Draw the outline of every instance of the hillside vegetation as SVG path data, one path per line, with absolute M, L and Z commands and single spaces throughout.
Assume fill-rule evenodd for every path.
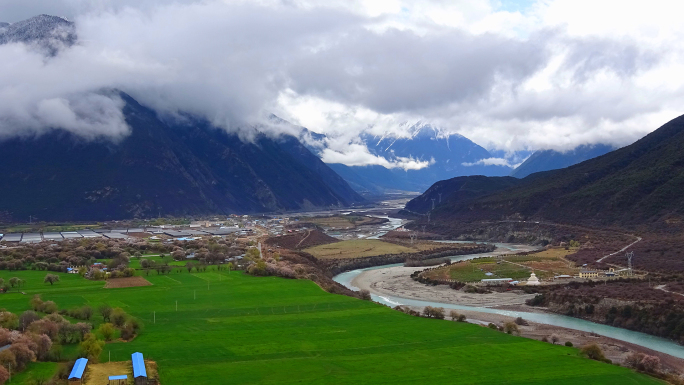
M 601 156 L 561 170 L 531 174 L 516 186 L 469 201 L 458 200 L 447 202 L 437 207 L 432 217 L 439 221 L 495 219 L 509 218 L 522 219 L 541 219 L 564 223 L 577 223 L 598 225 L 638 226 L 647 223 L 671 223 L 680 221 L 684 213 L 684 162 L 684 116 L 675 119 L 633 144 Z

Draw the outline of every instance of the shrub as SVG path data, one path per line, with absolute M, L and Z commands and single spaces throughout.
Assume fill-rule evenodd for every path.
M 9 372 L 2 366 L 0 366 L 0 385 L 5 383 L 9 378 Z
M 361 299 L 370 301 L 371 299 L 371 295 L 369 291 L 364 289 L 365 290 L 360 290 L 359 295 L 359 296 Z
M 0 311 L 0 327 L 7 329 L 14 330 L 12 329 L 17 329 L 19 325 L 19 320 L 18 316 L 12 313 L 4 311 Z
M 519 335 L 520 333 L 519 329 L 517 324 L 513 322 L 508 322 L 504 324 L 504 332 L 508 334 L 512 334 Z
M 428 318 L 444 319 L 445 317 L 445 312 L 443 308 L 437 308 L 429 306 L 426 306 L 423 311 L 423 315 Z
M 449 314 L 451 319 L 453 320 L 457 320 L 458 319 L 460 315 L 455 310 L 451 310 Z
M 560 341 L 560 337 L 558 335 L 554 334 L 551 335 L 551 340 L 554 345 Z
M 524 326 L 528 326 L 529 325 L 528 322 L 521 317 L 517 317 L 514 322 L 518 325 Z
M 116 308 L 112 310 L 111 315 L 111 320 L 114 325 L 119 328 L 123 326 L 125 323 L 127 318 L 127 314 L 120 308 Z
M 32 299 L 30 300 L 30 304 L 33 310 L 36 311 L 42 311 L 43 302 L 39 295 L 34 295 Z
M 84 340 L 80 343 L 79 348 L 81 354 L 93 362 L 97 362 L 105 344 L 104 341 L 99 341 L 93 333 L 89 333 Z
M 645 355 L 641 361 L 640 363 L 641 369 L 647 372 L 652 373 L 656 372 L 660 369 L 661 365 L 660 358 L 656 356 L 646 355 Z
M 573 347 L 574 346 L 572 342 L 568 341 L 566 341 L 565 344 L 565 346 L 569 347 Z
M 605 356 L 602 351 L 600 347 L 594 343 L 586 345 L 581 348 L 581 353 L 586 357 L 598 361 L 607 362 L 611 362 Z
M 55 313 L 58 311 L 58 307 L 55 302 L 51 301 L 45 301 L 42 306 L 40 310 L 41 312 L 46 313 Z
M 541 341 L 543 342 L 547 342 L 547 343 L 549 342 L 547 337 L 545 336 L 543 337 L 542 337 Z
M 86 305 L 81 308 L 81 313 L 83 317 L 83 319 L 88 320 L 90 320 L 92 316 L 93 312 L 93 311 L 92 307 Z
M 98 328 L 98 332 L 102 335 L 105 341 L 111 341 L 115 333 L 115 326 L 110 323 L 104 323 Z
M 488 326 L 488 328 L 495 330 L 498 330 L 497 324 L 496 326 L 494 323 L 489 323 Z
M 458 316 L 458 322 L 465 322 L 466 320 L 466 316 L 462 314 Z

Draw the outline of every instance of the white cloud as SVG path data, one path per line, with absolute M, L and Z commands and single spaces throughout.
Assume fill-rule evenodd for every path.
M 401 122 L 425 121 L 463 135 L 488 148 L 506 150 L 546 148 L 564 150 L 583 144 L 600 142 L 620 146 L 630 143 L 683 112 L 684 94 L 684 26 L 679 19 L 681 4 L 660 0 L 647 3 L 618 1 L 538 0 L 524 10 L 502 10 L 500 2 L 484 0 L 434 1 L 389 0 L 385 1 L 239 0 L 105 0 L 97 2 L 82 0 L 8 0 L 0 3 L 0 16 L 14 22 L 38 13 L 65 15 L 77 22 L 79 43 L 48 60 L 20 44 L 0 45 L 0 136 L 37 133 L 47 127 L 64 127 L 86 137 L 121 137 L 127 133 L 120 110 L 121 101 L 101 91 L 116 87 L 163 114 L 172 115 L 182 111 L 200 115 L 220 126 L 231 130 L 261 122 L 268 111 L 333 138 L 326 159 L 347 160 L 349 164 L 388 164 L 407 169 L 425 166 L 425 159 L 381 159 L 350 145 L 361 132 L 402 134 Z
M 523 162 L 515 163 L 511 163 L 508 159 L 502 158 L 497 158 L 493 157 L 479 160 L 475 162 L 465 162 L 461 164 L 468 167 L 478 165 L 493 166 L 501 166 L 513 168 L 513 169 L 520 165 Z

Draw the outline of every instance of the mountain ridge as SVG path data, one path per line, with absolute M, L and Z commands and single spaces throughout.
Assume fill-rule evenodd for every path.
M 604 226 L 610 225 L 623 226 L 632 226 L 659 224 L 681 221 L 684 216 L 684 197 L 680 194 L 684 189 L 684 154 L 681 150 L 684 146 L 684 115 L 673 119 L 635 143 L 600 156 L 563 169 L 532 174 L 523 179 L 519 185 L 471 201 L 453 202 L 436 208 L 433 217 L 443 222 L 463 220 L 540 219 L 563 223 L 571 223 Z
M 30 215 L 41 220 L 99 220 L 153 217 L 161 214 L 176 216 L 224 213 L 252 213 L 349 206 L 364 201 L 345 182 L 294 138 L 272 138 L 259 133 L 252 143 L 242 141 L 236 136 L 200 120 L 175 125 L 160 121 L 155 112 L 143 106 L 126 94 L 120 94 L 125 103 L 123 112 L 132 133 L 116 144 L 103 140 L 87 141 L 63 130 L 54 130 L 35 138 L 13 138 L 0 142 L 0 162 L 6 169 L 0 189 L 0 213 L 6 218 L 18 220 Z
M 523 178 L 533 173 L 558 169 L 565 168 L 584 161 L 590 159 L 603 155 L 615 149 L 615 147 L 601 143 L 589 145 L 581 145 L 571 150 L 563 152 L 552 150 L 542 150 L 536 151 L 521 164 L 512 171 L 509 175 L 518 178 Z

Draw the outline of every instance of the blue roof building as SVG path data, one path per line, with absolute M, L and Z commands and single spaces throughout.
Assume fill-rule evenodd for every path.
M 144 359 L 142 353 L 138 352 L 132 354 L 132 359 L 133 373 L 134 381 L 136 385 L 143 385 L 147 384 L 147 376 Z
M 114 376 L 109 376 L 108 379 L 108 384 L 111 385 L 125 385 L 127 384 L 128 376 L 126 375 L 116 375 Z
M 70 384 L 83 384 L 83 375 L 87 365 L 88 359 L 84 358 L 79 358 L 75 363 L 70 374 L 68 378 Z

